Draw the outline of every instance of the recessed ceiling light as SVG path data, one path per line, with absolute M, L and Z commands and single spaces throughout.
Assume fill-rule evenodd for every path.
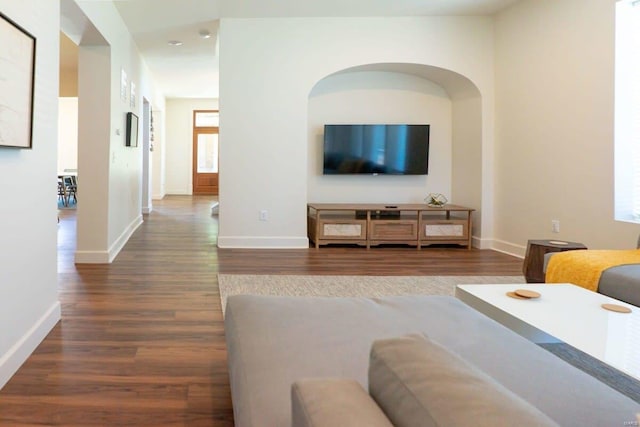
M 207 39 L 211 38 L 211 33 L 207 30 L 202 29 L 204 30 L 200 30 L 199 34 L 201 38 Z
M 170 40 L 168 43 L 169 45 L 174 46 L 181 46 L 183 43 L 181 41 L 177 40 Z

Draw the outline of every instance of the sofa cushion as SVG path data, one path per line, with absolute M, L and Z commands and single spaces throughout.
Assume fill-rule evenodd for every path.
M 292 427 L 335 427 L 339 426 L 348 427 L 394 427 L 383 412 L 357 381 L 350 379 L 328 378 L 298 380 L 293 384 L 291 392 L 292 402 Z
M 463 359 L 423 335 L 413 334 L 406 336 L 375 341 L 372 345 L 368 377 L 370 393 L 395 426 L 422 426 L 426 427 L 447 426 L 557 426 L 557 424 L 539 410 Z

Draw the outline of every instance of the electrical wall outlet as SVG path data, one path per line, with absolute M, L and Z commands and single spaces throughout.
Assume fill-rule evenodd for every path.
M 550 230 L 554 233 L 559 233 L 560 231 L 560 220 L 555 219 L 551 221 L 552 226 L 552 230 Z
M 268 219 L 268 211 L 266 210 L 260 210 L 259 215 L 259 220 L 262 221 L 267 221 Z

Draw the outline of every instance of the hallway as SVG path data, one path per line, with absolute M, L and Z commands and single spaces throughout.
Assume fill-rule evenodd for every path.
M 58 295 L 62 305 L 62 320 L 0 393 L 0 425 L 15 426 L 30 424 L 67 425 L 232 426 L 223 326 L 217 284 L 217 265 L 216 254 L 217 218 L 210 215 L 211 197 L 171 196 L 155 203 L 155 209 L 146 219 L 111 265 L 74 265 L 75 235 L 75 210 L 60 210 Z

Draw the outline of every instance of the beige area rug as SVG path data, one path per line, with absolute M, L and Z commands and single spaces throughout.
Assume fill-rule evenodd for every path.
M 454 295 L 456 284 L 492 284 L 525 283 L 524 276 L 335 276 L 313 275 L 247 275 L 219 274 L 218 278 L 223 314 L 226 307 L 226 300 L 228 296 L 241 294 L 287 296 L 355 297 L 376 297 L 396 295 Z

